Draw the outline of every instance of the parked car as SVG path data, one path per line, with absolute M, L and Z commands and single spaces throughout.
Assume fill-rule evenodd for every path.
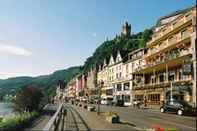
M 101 102 L 102 105 L 107 105 L 107 100 L 106 99 L 102 99 Z
M 176 100 L 170 100 L 172 101 L 167 101 L 160 109 L 161 113 L 169 112 L 176 113 L 181 116 L 182 115 L 188 113 L 192 113 L 192 106 L 187 103 L 188 102 Z
M 109 98 L 105 99 L 102 99 L 101 102 L 102 105 L 112 105 L 113 98 Z
M 143 101 L 139 99 L 134 99 L 133 102 L 134 109 L 135 107 L 140 108 L 140 104 L 141 106 L 143 102 L 141 102 Z
M 112 102 L 114 106 L 124 106 L 124 101 L 122 100 L 115 100 Z

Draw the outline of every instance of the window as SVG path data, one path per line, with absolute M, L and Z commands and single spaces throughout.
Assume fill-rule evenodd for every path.
M 124 83 L 124 90 L 129 90 L 130 88 L 130 83 Z
M 141 95 L 135 95 L 135 99 L 138 100 L 143 100 L 143 97 L 145 96 Z
M 126 66 L 126 70 L 127 74 L 129 69 L 128 68 L 128 63 Z
M 142 60 L 139 60 L 139 65 L 143 64 L 142 63 Z
M 149 94 L 148 96 L 148 100 L 151 102 L 160 102 L 160 94 Z
M 126 102 L 130 102 L 130 95 L 125 95 L 124 98 L 125 103 Z
M 121 91 L 122 89 L 122 85 L 121 84 L 117 84 L 117 91 Z
M 164 82 L 164 74 L 160 74 L 159 76 L 159 80 L 160 82 Z
M 135 65 L 135 63 L 132 63 L 132 69 L 134 69 Z
M 179 72 L 179 80 L 187 80 L 189 77 L 189 75 L 184 75 L 183 73 L 183 69 L 180 69 Z
M 169 74 L 169 81 L 174 81 L 175 79 L 175 71 L 170 71 Z
M 121 98 L 120 95 L 117 95 L 116 98 L 118 100 L 122 99 Z
M 129 59 L 132 59 L 132 55 L 131 56 L 130 54 Z
M 151 82 L 153 85 L 156 81 L 155 76 L 151 76 Z
M 119 74 L 119 78 L 121 78 L 122 74 L 121 76 L 121 71 Z
M 109 89 L 107 90 L 106 91 L 106 95 L 113 95 L 113 89 Z
M 184 38 L 188 36 L 190 35 L 188 34 L 190 34 L 188 30 L 185 30 L 181 32 L 182 39 L 183 38 Z
M 116 73 L 116 79 L 118 79 L 118 73 Z

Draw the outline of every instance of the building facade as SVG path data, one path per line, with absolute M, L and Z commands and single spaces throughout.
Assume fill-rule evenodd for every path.
M 143 58 L 144 55 L 146 50 L 145 48 L 140 48 L 142 49 L 138 49 L 129 53 L 128 55 L 128 59 L 127 63 L 129 68 L 129 75 L 130 73 L 129 77 L 131 78 L 129 78 L 131 93 L 131 104 L 133 104 L 133 100 L 135 99 L 137 100 L 141 100 L 145 99 L 143 98 L 143 94 L 139 93 L 134 90 L 134 88 L 137 84 L 141 84 L 142 80 L 143 82 L 142 75 L 138 74 L 132 74 L 135 72 L 141 68 L 141 67 L 145 66 L 145 62 Z
M 97 78 L 96 79 L 97 75 L 96 73 L 97 73 L 96 69 L 91 69 L 87 74 L 87 85 L 88 95 L 88 99 L 97 99 L 98 97 L 98 89 L 96 84 L 97 80 L 96 82 Z
M 123 100 L 125 106 L 130 106 L 131 104 L 131 87 L 129 73 L 129 63 L 125 63 L 124 58 L 125 57 L 127 56 L 127 53 L 122 51 L 123 52 L 118 51 L 117 54 L 113 67 L 114 67 L 115 77 L 113 82 L 112 82 L 114 89 L 114 94 L 113 92 L 114 98 L 116 101 L 119 100 Z
M 119 50 L 116 55 L 112 54 L 108 62 L 106 58 L 101 66 L 99 64 L 98 71 L 95 69 L 90 70 L 87 74 L 82 74 L 71 80 L 67 87 L 67 94 L 69 97 L 97 99 L 98 93 L 98 83 L 103 83 L 101 90 L 101 99 L 106 101 L 119 100 L 123 100 L 125 105 L 128 106 L 132 105 L 134 99 L 140 100 L 146 102 L 148 105 L 160 107 L 165 101 L 172 99 L 184 100 L 195 106 L 196 104 L 197 71 L 196 70 L 197 66 L 196 57 L 197 52 L 196 37 L 196 7 L 192 7 L 187 9 L 175 12 L 158 20 L 153 32 L 152 39 L 147 43 L 147 47 L 145 48 L 138 49 L 134 51 L 124 53 Z M 124 37 L 126 36 L 130 36 L 131 30 L 131 26 L 126 22 L 123 26 L 121 35 Z
M 186 10 L 179 13 L 160 20 L 160 24 L 156 26 L 155 31 L 152 37 L 152 40 L 147 43 L 148 50 L 144 57 L 146 65 L 138 68 L 139 69 L 133 72 L 134 76 L 139 76 L 139 82 L 132 87 L 136 94 L 142 94 L 141 98 L 142 97 L 151 105 L 160 105 L 167 100 L 172 99 L 184 100 L 192 104 L 195 104 L 195 89 L 196 87 L 194 77 L 194 73 L 196 69 L 194 63 L 195 53 L 194 45 L 196 45 L 193 34 L 194 30 L 193 22 L 194 20 L 196 8 L 191 8 L 190 10 Z
M 97 83 L 99 83 L 103 82 L 103 87 L 101 87 L 101 99 L 103 104 L 106 103 L 107 100 L 113 99 L 113 91 L 112 89 L 108 89 L 109 85 L 108 87 L 108 66 L 107 61 L 105 58 L 104 61 L 102 65 L 100 65 L 97 73 Z

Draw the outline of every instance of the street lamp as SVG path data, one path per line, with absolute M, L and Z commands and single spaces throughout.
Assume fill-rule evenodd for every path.
M 100 115 L 100 110 L 101 96 L 101 88 L 102 88 L 104 84 L 103 80 L 101 80 L 98 84 L 98 94 L 99 96 L 97 106 L 98 106 L 97 115 Z

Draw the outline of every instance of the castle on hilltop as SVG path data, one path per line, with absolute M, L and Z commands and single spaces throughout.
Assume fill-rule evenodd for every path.
M 128 22 L 124 22 L 126 23 L 122 26 L 122 29 L 121 36 L 130 36 L 131 34 L 131 24 L 128 24 Z

